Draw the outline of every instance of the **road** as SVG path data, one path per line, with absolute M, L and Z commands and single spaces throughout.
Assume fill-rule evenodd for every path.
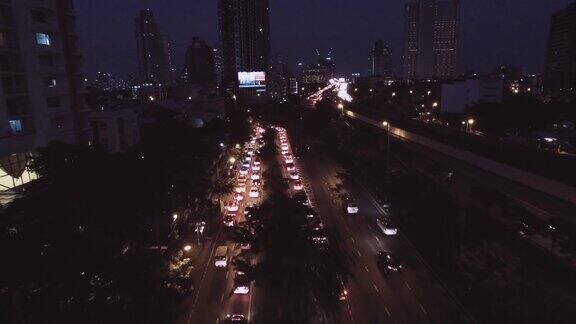
M 352 279 L 348 284 L 349 297 L 343 308 L 341 323 L 466 323 L 470 321 L 464 314 L 423 262 L 415 249 L 401 234 L 394 236 L 385 236 L 376 225 L 375 218 L 387 213 L 363 186 L 349 175 L 345 175 L 342 168 L 334 161 L 317 152 L 307 154 L 298 162 L 305 167 L 304 171 L 314 194 L 316 206 L 326 226 L 337 227 L 350 253 L 356 257 L 357 261 L 354 266 Z M 389 251 L 402 260 L 403 272 L 390 274 L 384 277 L 377 267 L 376 254 L 384 250 Z M 344 187 L 359 206 L 360 212 L 355 215 L 345 214 L 343 204 L 334 188 L 339 184 Z
M 254 284 L 251 284 L 250 292 L 246 295 L 233 295 L 235 274 L 234 267 L 229 263 L 225 269 L 216 268 L 214 264 L 214 256 L 216 248 L 223 245 L 228 246 L 228 256 L 230 261 L 243 252 L 239 244 L 233 243 L 230 239 L 231 227 L 220 226 L 214 237 L 207 238 L 194 248 L 198 250 L 194 275 L 194 281 L 192 295 L 184 303 L 185 313 L 178 319 L 177 323 L 185 324 L 208 323 L 219 323 L 229 314 L 237 314 L 244 315 L 249 321 L 253 315 Z M 247 175 L 245 191 L 241 193 L 243 199 L 237 202 L 238 210 L 234 212 L 236 225 L 246 222 L 244 211 L 246 207 L 261 204 L 262 190 L 260 190 L 260 196 L 256 198 L 249 197 L 249 193 L 253 186 L 251 179 L 253 173 L 262 174 L 267 167 L 261 165 L 262 170 L 254 171 L 254 164 L 252 159 Z M 239 171 L 241 167 L 241 161 L 238 161 L 237 167 L 232 170 L 235 184 L 239 184 Z M 236 191 L 224 199 L 225 202 L 236 201 Z M 224 215 L 229 214 L 225 207 L 226 203 L 222 206 Z

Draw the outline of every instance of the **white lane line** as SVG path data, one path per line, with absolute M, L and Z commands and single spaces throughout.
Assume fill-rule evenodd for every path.
M 219 318 L 216 318 L 216 319 L 215 323 L 218 324 L 219 322 Z
M 369 273 L 370 272 L 368 268 L 365 266 L 364 267 L 367 273 L 368 272 Z
M 407 283 L 409 282 L 405 282 L 406 287 L 410 290 L 412 290 L 411 286 Z
M 422 312 L 427 315 L 428 313 L 427 312 L 421 303 L 419 303 L 419 306 Z
M 255 292 L 254 291 L 254 285 L 255 284 L 251 283 L 251 286 L 248 310 L 248 320 L 250 323 L 252 314 L 251 312 L 252 310 L 252 299 Z
M 373 287 L 378 294 L 379 292 L 379 290 L 375 284 L 373 284 Z
M 390 316 L 391 318 L 391 314 L 388 308 L 386 307 L 388 306 L 384 306 L 386 312 L 389 318 Z
M 220 301 L 222 304 L 224 297 L 224 293 L 222 293 Z
M 352 243 L 355 243 L 355 241 L 353 237 L 349 238 L 351 239 Z
M 379 236 L 375 236 L 376 239 L 379 244 L 380 242 L 380 241 L 378 237 Z
M 361 257 L 362 256 L 359 250 L 356 251 L 359 257 Z
M 226 271 L 226 279 L 228 279 L 230 271 L 228 271 L 230 270 Z

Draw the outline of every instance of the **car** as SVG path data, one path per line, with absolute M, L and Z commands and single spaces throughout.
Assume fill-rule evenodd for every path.
M 296 169 L 295 165 L 292 163 L 287 163 L 286 166 L 287 171 L 295 171 Z
M 234 289 L 233 293 L 235 294 L 239 294 L 244 295 L 248 294 L 250 290 L 250 283 L 248 279 L 247 281 L 246 275 L 242 273 L 237 273 L 235 278 L 234 281 Z
M 249 149 L 246 153 L 249 157 L 250 155 L 250 157 L 254 155 L 254 151 L 253 149 Z
M 403 269 L 401 264 L 390 252 L 386 251 L 382 251 L 378 253 L 377 258 L 377 263 L 379 268 L 383 273 L 387 274 L 392 273 L 399 272 Z
M 247 175 L 249 170 L 249 168 L 247 167 L 242 167 L 239 172 L 241 176 L 242 175 Z
M 246 190 L 246 183 L 239 183 L 235 188 L 235 192 L 238 193 L 244 193 Z
M 251 246 L 249 243 L 245 242 L 240 244 L 240 248 L 243 250 L 248 250 L 252 247 Z
M 206 226 L 206 222 L 204 221 L 198 221 L 200 222 L 196 222 L 195 227 L 195 233 L 202 234 L 204 233 Z
M 261 165 L 261 161 L 257 158 L 255 158 L 253 162 L 253 164 L 259 166 Z
M 297 180 L 295 181 L 294 181 L 293 185 L 293 189 L 296 190 L 301 190 L 303 189 L 303 185 L 301 181 Z
M 238 314 L 231 314 L 227 315 L 224 323 L 229 324 L 227 323 L 242 324 L 248 323 L 248 322 L 244 315 Z
M 320 245 L 324 245 L 328 243 L 328 237 L 326 232 L 322 227 L 321 229 L 313 230 L 312 239 L 314 244 Z
M 259 180 L 260 178 L 260 174 L 256 172 L 257 173 L 252 173 L 251 178 L 251 180 Z
M 289 152 L 288 150 L 284 150 L 284 148 L 281 152 L 282 155 L 286 155 L 290 153 Z
M 252 170 L 255 171 L 259 171 L 261 170 L 261 166 L 259 165 L 254 164 L 252 167 Z
M 288 150 L 289 148 L 289 144 L 287 143 L 282 143 L 281 146 L 282 150 Z
M 349 202 L 346 207 L 348 214 L 357 214 L 359 212 L 359 208 L 357 204 L 353 202 Z
M 289 163 L 293 163 L 294 161 L 293 156 L 288 154 L 289 155 L 285 155 L 284 158 L 284 159 L 287 164 Z
M 342 279 L 339 274 L 338 276 L 338 283 L 340 290 L 339 300 L 342 301 L 343 301 L 347 300 L 348 296 L 348 292 Z
M 234 226 L 236 222 L 236 218 L 235 215 L 231 214 L 227 214 L 224 218 L 224 220 L 223 222 L 226 227 L 232 227 Z
M 250 166 L 250 161 L 245 160 L 245 161 L 242 162 L 242 168 L 249 168 Z
M 242 175 L 240 175 L 237 180 L 238 183 L 245 183 L 246 181 L 246 176 Z
M 261 180 L 252 180 L 252 186 L 255 187 L 259 188 L 260 187 L 262 183 L 261 184 Z
M 299 180 L 299 178 L 300 178 L 298 173 L 296 172 L 291 172 L 290 174 L 290 178 L 293 180 Z
M 398 231 L 397 232 L 397 228 L 393 225 L 391 221 L 379 218 L 377 220 L 377 226 L 381 229 L 384 234 L 389 236 L 396 235 Z
M 253 158 L 249 155 L 248 155 L 244 157 L 244 160 L 250 162 L 252 159 Z
M 258 189 L 256 188 L 252 188 L 249 193 L 249 197 L 254 198 L 258 198 L 260 194 Z
M 234 202 L 230 202 L 230 203 L 226 205 L 226 210 L 230 212 L 234 212 L 238 211 L 239 207 L 238 203 Z
M 241 201 L 244 200 L 244 195 L 241 193 L 236 193 L 234 197 L 237 201 Z

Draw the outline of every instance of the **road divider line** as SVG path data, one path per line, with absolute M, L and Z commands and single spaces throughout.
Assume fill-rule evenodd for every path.
M 361 257 L 362 256 L 359 250 L 356 251 L 359 257 Z
M 426 315 L 428 314 L 426 310 L 422 304 L 420 303 L 419 302 L 419 306 L 422 312 Z
M 411 286 L 407 283 L 409 282 L 405 282 L 406 287 L 410 290 L 412 290 Z
M 378 287 L 374 284 L 373 283 L 373 287 L 376 292 L 379 293 L 379 291 Z
M 389 318 L 390 316 L 391 318 L 391 314 L 387 306 L 384 306 L 384 308 Z
M 368 272 L 369 273 L 370 272 L 368 268 L 366 267 L 368 266 L 364 266 L 364 267 L 367 273 Z

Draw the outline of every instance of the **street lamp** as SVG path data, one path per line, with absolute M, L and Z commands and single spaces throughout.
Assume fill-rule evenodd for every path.
M 396 96 L 396 92 L 393 92 L 392 95 L 392 97 L 395 97 Z
M 191 245 L 185 245 L 183 248 L 184 251 L 187 252 L 191 251 L 192 247 Z
M 391 126 L 389 122 L 387 121 L 383 121 L 382 124 L 386 129 L 387 131 L 387 149 L 386 162 L 386 166 L 387 170 L 390 170 L 390 126 Z
M 337 107 L 339 108 L 337 109 L 343 110 L 344 109 L 344 105 L 341 103 L 339 103 Z
M 438 107 L 438 102 L 434 102 L 432 105 L 433 109 L 434 108 Z
M 173 221 L 176 221 L 178 218 L 178 214 L 174 213 L 176 214 L 173 214 Z
M 233 95 L 232 98 L 234 100 L 238 99 L 237 98 L 236 95 Z
M 234 157 L 231 157 L 229 160 L 230 163 L 233 164 L 237 161 L 236 160 Z

